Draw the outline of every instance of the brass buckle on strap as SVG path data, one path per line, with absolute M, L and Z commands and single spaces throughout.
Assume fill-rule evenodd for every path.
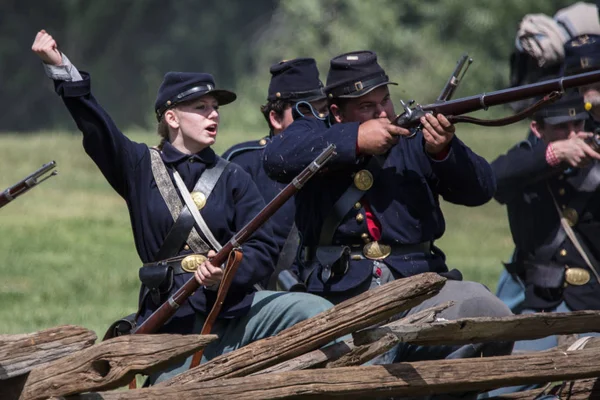
M 586 284 L 590 281 L 591 277 L 590 272 L 585 269 L 581 268 L 573 268 L 567 267 L 565 273 L 565 281 L 569 284 L 575 286 L 581 286 Z
M 207 260 L 207 257 L 203 255 L 199 254 L 193 254 L 186 256 L 181 262 L 181 266 L 184 271 L 189 272 L 195 272 L 199 265 L 203 263 L 203 262 Z
M 366 244 L 363 248 L 363 255 L 367 258 L 373 260 L 381 260 L 387 258 L 391 253 L 391 246 L 383 244 L 381 244 L 377 241 L 373 241 Z

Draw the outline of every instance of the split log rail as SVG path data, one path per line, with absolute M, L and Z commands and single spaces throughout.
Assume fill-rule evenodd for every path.
M 496 357 L 395 363 L 388 365 L 368 365 L 370 361 L 402 342 L 418 345 L 451 345 L 532 339 L 553 335 L 568 335 L 600 331 L 600 311 L 586 311 L 522 315 L 499 318 L 468 318 L 452 321 L 438 318 L 439 314 L 454 304 L 450 302 L 395 320 L 391 318 L 437 294 L 446 280 L 438 275 L 428 273 L 392 282 L 339 304 L 272 337 L 255 342 L 212 360 L 153 387 L 128 390 L 120 389 L 137 374 L 148 375 L 182 360 L 219 338 L 215 335 L 140 335 L 122 336 L 98 343 L 94 332 L 75 326 L 61 326 L 29 334 L 0 335 L 0 400 L 70 399 L 105 400 L 153 399 L 168 400 L 240 398 L 245 399 L 329 398 L 342 396 L 346 399 L 405 396 L 484 391 L 500 387 L 527 384 L 548 384 L 537 390 L 501 396 L 496 399 L 532 399 L 543 393 L 551 393 L 565 399 L 600 398 L 600 338 L 594 338 L 576 347 L 568 345 L 542 352 Z

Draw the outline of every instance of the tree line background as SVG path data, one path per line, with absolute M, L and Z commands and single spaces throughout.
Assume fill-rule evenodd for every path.
M 265 101 L 270 65 L 283 59 L 307 56 L 316 58 L 325 83 L 329 58 L 347 51 L 369 49 L 376 51 L 389 76 L 400 85 L 392 91 L 393 99 L 415 99 L 424 103 L 435 99 L 459 56 L 466 50 L 475 60 L 457 96 L 463 96 L 504 88 L 508 83 L 508 63 L 519 21 L 528 13 L 545 13 L 552 16 L 559 9 L 574 3 L 566 0 L 477 0 L 251 0 L 206 1 L 200 0 L 117 0 L 97 1 L 75 0 L 1 0 L 0 5 L 0 132 L 75 129 L 44 74 L 37 58 L 30 50 L 36 32 L 43 27 L 57 39 L 62 50 L 78 68 L 92 73 L 93 92 L 121 128 L 152 130 L 156 124 L 152 110 L 157 89 L 165 72 L 170 70 L 211 72 L 215 77 L 219 86 L 236 90 L 239 100 L 224 110 L 223 123 L 230 129 L 254 132 L 266 130 L 259 107 Z

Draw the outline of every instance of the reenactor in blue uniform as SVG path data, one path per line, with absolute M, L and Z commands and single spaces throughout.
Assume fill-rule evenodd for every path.
M 570 51 L 564 49 L 564 45 L 569 41 L 580 36 L 599 33 L 600 25 L 597 18 L 597 7 L 592 4 L 579 2 L 573 5 L 560 10 L 552 18 L 543 14 L 527 14 L 522 20 L 515 41 L 515 48 L 510 59 L 510 87 L 518 86 L 556 78 L 562 76 L 565 53 Z M 525 287 L 520 278 L 504 269 L 500 277 L 497 287 L 497 296 L 508 305 L 514 313 L 520 313 L 524 304 L 525 294 Z M 515 112 L 521 111 L 533 103 L 535 99 L 521 101 L 510 104 Z M 534 134 L 529 129 L 527 141 L 536 141 Z
M 270 202 L 286 185 L 271 179 L 267 176 L 262 164 L 264 150 L 269 141 L 288 127 L 294 119 L 304 115 L 323 119 L 327 118 L 327 102 L 315 60 L 311 58 L 298 58 L 277 63 L 269 68 L 272 76 L 268 90 L 267 103 L 260 108 L 269 126 L 269 135 L 259 140 L 250 141 L 238 144 L 227 150 L 222 157 L 239 165 L 251 175 L 266 203 Z M 295 212 L 294 201 L 288 201 L 270 220 L 273 230 L 275 240 L 279 250 L 276 265 L 276 272 L 289 268 L 296 254 L 298 239 L 297 230 L 293 224 Z M 270 287 L 274 286 L 275 279 L 272 278 Z
M 600 165 L 599 142 L 595 141 L 592 132 L 594 124 L 584 106 L 584 99 L 578 91 L 565 93 L 561 99 L 535 113 L 530 126 L 533 135 L 491 163 L 497 178 L 498 187 L 495 197 L 501 204 L 506 204 L 511 232 L 517 250 L 511 263 L 506 264 L 507 270 L 524 284 L 525 294 L 521 313 L 548 312 L 564 312 L 589 309 L 600 310 L 599 284 L 600 274 L 600 229 Z M 588 35 L 570 40 L 565 46 L 565 74 L 570 75 L 600 67 L 600 40 L 594 46 Z M 559 336 L 551 336 L 541 339 L 515 342 L 514 352 L 546 350 L 559 344 Z M 533 388 L 531 386 L 518 386 L 492 391 L 490 396 Z M 596 101 L 593 87 L 584 87 L 579 90 L 587 95 L 587 101 Z
M 194 275 L 201 287 L 180 308 L 160 332 L 179 333 L 199 333 L 206 317 L 216 299 L 215 287 L 224 275 L 219 265 L 214 267 L 206 257 L 214 253 L 215 248 L 226 243 L 264 207 L 265 203 L 251 177 L 238 165 L 224 161 L 211 150 L 219 129 L 219 107 L 235 100 L 236 94 L 216 87 L 213 77 L 206 73 L 168 72 L 159 88 L 154 108 L 162 141 L 158 150 L 132 141 L 120 131 L 92 94 L 90 74 L 77 70 L 57 48 L 55 40 L 45 31 L 39 31 L 31 48 L 43 61 L 47 74 L 54 79 L 56 89 L 83 135 L 83 147 L 114 189 L 127 202 L 137 251 L 144 265 L 140 270 L 142 285 L 137 323 L 141 323 L 163 302 Z M 205 348 L 203 361 L 271 335 L 332 306 L 328 301 L 305 293 L 256 292 L 252 286 L 271 274 L 277 249 L 269 226 L 258 229 L 242 247 L 244 255 L 212 332 L 218 334 L 219 340 Z M 185 370 L 191 358 L 152 379 L 163 380 Z M 204 257 L 190 256 L 179 262 L 164 264 L 161 260 L 193 253 L 203 253 Z M 205 229 L 199 221 L 204 221 Z
M 450 278 L 437 296 L 412 309 L 410 313 L 449 300 L 455 301 L 456 305 L 443 312 L 441 317 L 448 319 L 481 316 L 505 316 L 511 314 L 507 307 L 481 284 L 462 281 L 458 270 L 449 272 L 442 251 L 434 246 L 434 241 L 442 236 L 445 228 L 443 215 L 439 205 L 439 195 L 450 202 L 471 206 L 484 204 L 491 199 L 496 187 L 492 171 L 488 163 L 469 149 L 454 133 L 454 126 L 442 115 L 422 118 L 423 130 L 409 139 L 409 131 L 389 123 L 395 114 L 388 87 L 391 83 L 372 51 L 356 51 L 332 58 L 325 89 L 330 105 L 330 116 L 334 123 L 331 127 L 317 119 L 302 118 L 295 121 L 282 133 L 274 137 L 265 150 L 264 166 L 269 176 L 283 182 L 290 181 L 296 173 L 306 166 L 316 154 L 333 142 L 337 148 L 337 155 L 328 166 L 328 171 L 316 176 L 296 198 L 296 222 L 302 238 L 300 254 L 293 267 L 298 279 L 305 283 L 309 292 L 322 296 L 336 303 L 387 282 L 425 272 L 437 272 Z M 380 362 L 509 354 L 513 343 L 490 343 L 485 345 L 461 347 L 447 346 L 426 347 L 402 345 Z

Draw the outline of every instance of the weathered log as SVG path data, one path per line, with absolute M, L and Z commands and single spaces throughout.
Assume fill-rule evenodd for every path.
M 557 394 L 562 398 L 572 400 L 600 399 L 600 382 L 599 378 L 589 378 L 581 380 L 564 382 Z
M 0 335 L 0 381 L 6 379 L 25 374 L 41 364 L 55 360 L 82 349 L 92 346 L 95 342 L 97 337 L 93 331 L 77 326 L 65 325 L 26 334 L 6 335 Z
M 359 365 L 386 351 L 385 347 L 386 339 L 384 338 L 382 343 L 377 342 L 355 347 L 351 338 L 341 342 L 335 343 L 320 349 L 315 350 L 271 367 L 257 372 L 252 375 L 269 373 L 323 367 L 321 366 L 334 367 Z M 412 324 L 433 322 L 438 314 L 445 309 L 453 305 L 453 302 L 447 302 L 437 306 L 418 312 L 383 326 L 389 326 L 399 324 Z M 354 356 L 354 352 L 361 353 L 360 357 Z M 341 358 L 345 359 L 339 363 L 335 362 Z M 394 342 L 399 343 L 398 338 Z M 366 349 L 372 346 L 372 349 Z
M 209 362 L 176 376 L 170 380 L 161 383 L 156 386 L 167 386 L 206 381 L 219 378 L 245 376 L 321 347 L 335 339 L 352 332 L 384 321 L 402 311 L 415 306 L 438 293 L 446 279 L 434 273 L 426 273 L 415 276 L 390 282 L 374 290 L 368 291 L 341 303 L 328 310 L 295 325 L 274 336 L 250 344 L 230 353 L 217 357 Z
M 560 389 L 561 398 L 576 399 L 600 398 L 600 383 L 596 383 L 596 378 L 590 378 L 581 380 L 564 382 L 563 385 L 555 385 L 555 387 L 547 391 L 546 387 L 542 387 L 526 391 L 503 394 L 489 399 L 533 399 L 540 394 L 545 391 L 551 393 L 556 393 L 556 389 Z M 600 337 L 585 337 L 585 342 L 575 345 L 574 343 L 560 344 L 555 348 L 550 349 L 537 353 L 555 352 L 560 351 L 560 352 L 584 349 L 596 349 L 600 348 Z M 520 352 L 519 354 L 523 355 L 532 354 L 532 351 Z
M 29 374 L 18 400 L 29 400 L 42 399 L 51 396 L 62 396 L 95 390 L 104 390 L 116 388 L 124 385 L 132 379 L 136 373 L 150 373 L 164 367 L 170 363 L 184 358 L 217 339 L 217 335 L 159 335 L 131 335 L 114 338 L 47 364 L 41 367 L 32 369 Z M 0 388 L 0 398 L 7 399 L 1 392 L 5 388 Z
M 574 381 L 568 381 L 546 392 L 547 393 L 556 394 L 560 399 L 577 400 L 600 399 L 600 383 L 599 378 L 590 378 Z M 489 398 L 489 400 L 530 400 L 535 398 L 546 390 L 543 388 L 505 394 Z
M 391 334 L 383 337 L 376 341 L 376 342 L 360 346 L 355 346 L 351 351 L 337 359 L 326 363 L 324 367 L 327 368 L 336 368 L 348 366 L 361 365 L 388 351 L 398 344 L 399 342 L 396 336 Z
M 528 355 L 430 361 L 361 367 L 349 367 L 286 372 L 228 379 L 220 379 L 207 382 L 136 390 L 127 392 L 112 392 L 81 395 L 74 398 L 80 400 L 134 400 L 152 398 L 164 400 L 184 400 L 201 398 L 207 400 L 233 398 L 242 398 L 247 400 L 318 398 L 343 397 L 349 399 L 401 396 L 417 396 L 431 394 L 487 390 L 508 385 L 542 383 L 548 381 L 581 379 L 600 376 L 600 348 L 567 352 L 547 352 Z
M 422 345 L 430 345 L 443 344 L 447 345 L 494 341 L 507 341 L 535 339 L 557 334 L 600 332 L 600 311 L 577 311 L 565 313 L 547 313 L 527 314 L 504 317 L 488 317 L 466 318 L 450 321 L 435 322 L 430 324 L 414 325 L 399 325 L 395 327 L 381 327 L 367 329 L 353 334 L 355 346 L 370 342 L 389 334 L 394 334 L 403 342 Z

